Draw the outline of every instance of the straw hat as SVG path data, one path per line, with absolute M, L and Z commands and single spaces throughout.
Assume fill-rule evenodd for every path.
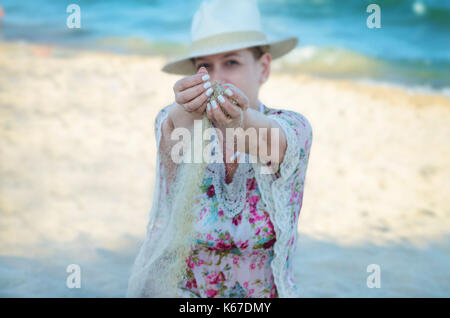
M 190 60 L 191 58 L 215 54 L 257 46 L 268 45 L 273 60 L 286 54 L 296 47 L 298 40 L 296 37 L 292 37 L 269 41 L 261 26 L 260 15 L 256 0 L 204 0 L 199 8 L 196 12 L 192 20 L 189 49 L 187 55 L 178 58 L 167 63 L 162 69 L 163 72 L 182 75 L 191 75 L 196 73 L 195 67 Z

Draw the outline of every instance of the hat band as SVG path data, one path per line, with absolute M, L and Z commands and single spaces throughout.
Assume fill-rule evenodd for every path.
M 267 41 L 267 37 L 263 32 L 257 31 L 234 31 L 236 32 L 221 33 L 221 34 L 209 36 L 192 42 L 190 48 L 190 52 L 209 49 L 213 47 L 218 47 L 226 45 L 244 42 Z

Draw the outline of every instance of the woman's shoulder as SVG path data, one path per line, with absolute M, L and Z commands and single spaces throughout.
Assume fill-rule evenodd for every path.
M 172 103 L 172 104 L 167 105 L 161 108 L 158 112 L 156 116 L 156 120 L 157 119 L 163 116 L 168 114 L 169 110 L 176 105 L 176 103 Z
M 159 126 L 163 123 L 161 122 L 166 118 L 169 113 L 170 109 L 176 105 L 175 101 L 174 103 L 167 105 L 160 109 L 157 114 L 154 120 L 155 129 L 160 127 Z
M 283 108 L 267 107 L 266 105 L 264 113 L 266 115 L 279 117 L 285 120 L 290 124 L 294 126 L 297 126 L 303 129 L 312 133 L 312 126 L 310 122 L 306 116 L 302 113 L 292 110 Z

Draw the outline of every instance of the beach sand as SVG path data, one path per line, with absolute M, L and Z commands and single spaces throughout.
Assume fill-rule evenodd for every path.
M 173 85 L 181 77 L 160 72 L 166 58 L 115 54 L 106 52 L 76 51 L 59 47 L 21 43 L 0 43 L 0 296 L 124 296 L 130 267 L 144 237 L 152 200 L 155 165 L 154 119 L 160 109 L 173 102 Z M 273 70 L 268 82 L 260 90 L 260 100 L 270 107 L 294 110 L 307 117 L 313 128 L 313 139 L 300 218 L 295 274 L 300 293 L 303 297 L 371 297 L 450 296 L 450 124 L 450 99 L 444 96 L 412 92 L 398 88 L 288 74 Z M 75 292 L 65 287 L 66 265 L 80 263 L 84 274 L 84 288 Z M 368 264 L 379 264 L 381 269 L 381 288 L 367 288 Z

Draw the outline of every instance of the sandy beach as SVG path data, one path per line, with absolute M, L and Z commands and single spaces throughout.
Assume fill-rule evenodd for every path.
M 157 56 L 121 55 L 107 52 L 79 51 L 53 46 L 2 42 L 0 49 L 0 296 L 32 297 L 37 296 L 124 296 L 130 267 L 144 237 L 152 200 L 155 165 L 154 119 L 161 108 L 173 102 L 173 84 L 181 77 L 160 72 L 166 58 Z M 402 88 L 288 74 L 278 71 L 275 62 L 272 74 L 260 92 L 260 100 L 270 107 L 294 110 L 307 117 L 313 128 L 313 139 L 298 230 L 299 234 L 295 272 L 297 284 L 303 297 L 450 297 L 450 117 L 450 97 L 408 91 Z M 66 266 L 72 263 L 80 264 L 84 271 L 85 288 L 76 291 L 65 288 Z M 366 286 L 368 264 L 379 264 L 381 268 L 381 289 L 371 289 Z

